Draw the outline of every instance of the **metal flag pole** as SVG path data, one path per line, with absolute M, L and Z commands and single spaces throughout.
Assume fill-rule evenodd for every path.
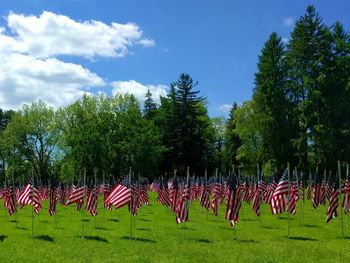
M 288 173 L 288 201 L 289 199 L 288 203 L 288 207 L 289 209 L 290 201 L 290 165 L 288 161 L 287 165 Z M 288 210 L 288 240 L 290 237 L 290 214 Z
M 188 165 L 187 170 L 187 175 L 185 187 L 184 191 L 188 191 L 189 183 L 190 172 L 190 168 Z M 183 228 L 183 238 L 185 241 L 185 232 L 186 224 L 187 220 L 185 220 Z M 188 200 L 184 200 L 186 208 L 186 212 L 188 213 L 188 208 L 189 204 Z
M 303 208 L 304 204 L 303 204 L 304 197 L 304 192 L 302 192 L 303 194 L 302 196 L 303 198 L 301 201 L 301 205 L 302 221 L 302 226 L 304 226 L 304 212 Z M 299 199 L 300 197 L 300 190 L 299 186 L 300 186 L 298 178 L 297 167 L 295 167 L 296 181 L 297 181 L 298 189 Z M 301 176 L 300 181 L 303 180 L 303 174 L 301 171 Z M 304 185 L 303 183 L 302 185 Z M 303 191 L 303 189 L 301 190 Z
M 341 188 L 342 190 L 341 183 L 341 170 L 340 161 L 338 161 L 338 168 L 339 184 L 339 198 L 340 204 L 342 203 L 341 200 Z M 343 218 L 343 214 L 341 210 L 342 210 L 342 206 L 340 205 L 341 222 L 342 238 L 344 238 L 344 231 Z
M 209 193 L 207 193 L 207 186 L 208 182 L 207 177 L 207 168 L 205 168 L 205 180 L 204 191 L 204 195 L 208 195 L 207 194 L 209 195 Z M 208 216 L 210 211 L 210 207 L 209 205 L 209 209 L 205 209 L 207 210 L 206 215 L 206 219 L 208 222 Z M 209 197 L 208 198 L 209 200 Z
M 31 200 L 33 200 L 34 193 L 33 189 L 35 180 L 34 168 L 33 167 L 32 174 L 33 180 L 32 182 L 30 194 L 31 196 Z M 34 203 L 32 206 L 32 240 L 34 237 Z
M 7 210 L 5 205 L 4 207 L 4 217 L 5 223 L 7 220 Z M 5 168 L 4 171 L 5 169 L 4 174 L 4 188 L 6 188 L 6 166 L 5 164 Z
M 84 230 L 85 224 L 85 212 L 84 205 L 82 205 L 82 219 L 83 217 L 82 222 L 82 239 L 86 238 L 85 237 L 85 228 Z M 84 186 L 83 202 L 84 202 L 84 198 L 86 193 L 86 188 L 85 190 L 86 184 L 86 166 L 84 169 L 84 183 L 83 188 Z
M 259 164 L 257 164 L 257 184 L 258 182 L 257 186 L 257 190 L 256 194 L 258 194 L 260 199 L 260 194 L 262 194 L 259 191 L 259 183 L 260 181 L 258 180 L 262 180 L 260 178 L 260 171 Z M 262 227 L 262 211 L 261 207 L 262 203 L 261 202 L 259 209 L 260 209 L 260 213 L 259 217 L 260 227 Z
M 346 193 L 345 199 L 345 203 L 344 208 L 347 209 L 348 205 L 348 190 Z M 347 164 L 346 173 L 346 180 L 350 179 L 349 178 L 349 164 Z M 346 231 L 348 227 L 348 213 L 346 213 Z M 349 181 L 348 183 L 350 183 Z
M 94 175 L 95 179 L 94 177 L 95 180 L 93 192 L 94 190 L 96 195 L 97 195 L 96 189 L 97 191 L 96 187 L 97 177 L 97 168 L 95 168 Z M 95 215 L 94 220 L 95 226 L 95 230 L 97 227 L 97 215 Z
M 17 213 L 17 203 L 16 192 L 14 182 L 14 176 L 12 172 L 12 187 L 13 193 L 15 200 L 14 199 L 15 203 L 15 214 L 16 228 L 17 230 L 18 221 L 17 223 L 18 218 Z
M 133 224 L 132 207 L 132 188 L 131 184 L 132 174 L 131 166 L 129 169 L 129 185 L 130 189 L 129 187 L 130 193 L 130 201 L 129 205 L 130 209 L 130 239 L 133 239 Z

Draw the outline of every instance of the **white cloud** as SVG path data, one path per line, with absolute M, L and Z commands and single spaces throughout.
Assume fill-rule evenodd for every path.
M 159 84 L 161 85 L 144 85 L 134 80 L 129 80 L 127 81 L 116 81 L 111 83 L 111 84 L 113 88 L 112 93 L 113 95 L 120 94 L 132 94 L 141 102 L 145 101 L 145 96 L 148 90 L 149 89 L 155 102 L 159 103 L 160 100 L 160 96 L 166 96 L 168 87 L 165 85 Z
M 62 61 L 56 57 L 60 55 L 70 55 L 93 59 L 97 57 L 124 57 L 129 51 L 129 46 L 140 45 L 147 47 L 154 46 L 154 40 L 143 37 L 143 33 L 135 23 L 119 24 L 114 22 L 109 25 L 99 21 L 76 21 L 64 15 L 59 15 L 49 12 L 43 12 L 40 16 L 24 15 L 11 13 L 6 17 L 7 27 L 0 27 L 0 108 L 9 109 L 17 109 L 24 103 L 30 103 L 35 100 L 40 99 L 55 107 L 66 105 L 81 97 L 85 93 L 90 93 L 92 88 L 100 87 L 106 84 L 102 78 L 81 65 Z M 155 85 L 155 96 L 157 90 Z
M 10 13 L 7 17 L 7 25 L 11 32 L 10 39 L 6 39 L 12 47 L 13 51 L 29 54 L 41 58 L 50 57 L 60 55 L 67 55 L 82 56 L 87 58 L 102 57 L 124 57 L 128 52 L 129 47 L 137 44 L 148 47 L 154 46 L 154 40 L 143 38 L 143 33 L 137 25 L 133 23 L 120 24 L 112 22 L 110 26 L 100 21 L 91 20 L 78 22 L 66 16 L 45 11 L 39 16 L 27 16 L 20 14 Z M 6 38 L 1 31 L 2 38 Z
M 226 114 L 229 113 L 232 108 L 232 104 L 223 104 L 218 107 L 219 111 Z
M 281 41 L 285 44 L 285 45 L 289 43 L 289 38 L 283 37 Z
M 288 27 L 293 27 L 295 23 L 294 18 L 292 17 L 284 17 L 283 20 L 283 24 Z
M 104 80 L 80 65 L 60 61 L 55 58 L 43 59 L 37 59 L 33 57 L 21 54 L 13 54 L 7 55 L 1 54 L 2 60 L 0 64 L 0 104 L 2 108 L 9 109 L 17 109 L 24 103 L 30 103 L 35 100 L 40 99 L 55 107 L 66 105 L 81 97 L 84 93 L 88 91 L 90 87 L 95 87 L 105 85 Z

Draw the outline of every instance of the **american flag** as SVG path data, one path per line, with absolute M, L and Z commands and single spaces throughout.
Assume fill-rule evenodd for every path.
M 176 211 L 176 205 L 178 201 L 177 201 L 179 198 L 179 191 L 178 182 L 176 177 L 173 177 L 175 178 L 171 181 L 170 181 L 168 185 L 170 185 L 169 190 L 169 196 L 171 204 L 171 211 L 175 213 Z
M 161 180 L 159 182 L 159 186 L 157 191 L 158 193 L 157 201 L 163 205 L 167 207 L 170 206 L 169 191 L 168 193 L 167 185 L 163 182 L 165 181 Z
M 35 213 L 39 213 L 41 211 L 42 207 L 40 202 L 40 198 L 39 191 L 32 185 L 32 181 L 33 180 L 29 179 L 23 191 L 18 200 L 18 202 L 21 206 L 21 208 L 25 205 L 30 205 L 34 206 L 34 209 Z
M 187 177 L 187 183 L 182 186 L 181 193 L 179 196 L 179 199 L 176 208 L 176 223 L 181 223 L 186 222 L 188 221 L 189 207 L 189 188 L 190 190 L 189 181 L 189 173 Z
M 241 205 L 241 201 L 243 193 L 243 191 L 241 190 L 235 174 L 231 174 L 227 180 L 227 184 L 229 189 L 229 193 L 228 197 L 226 210 L 225 219 L 230 221 L 230 226 L 235 226 L 238 222 L 239 212 Z
M 314 184 L 313 191 L 312 204 L 315 209 L 319 206 L 320 202 L 320 191 L 321 187 L 318 176 L 317 172 L 316 171 Z
M 306 196 L 307 200 L 310 200 L 311 199 L 312 187 L 311 174 L 310 172 L 307 186 L 307 191 Z
M 125 179 L 116 185 L 107 197 L 105 201 L 106 205 L 110 204 L 116 207 L 116 208 L 120 208 L 130 203 L 131 197 L 130 183 L 128 179 L 126 177 Z
M 344 210 L 345 214 L 346 214 L 350 213 L 350 177 L 349 168 L 347 165 L 347 171 L 345 183 L 344 188 L 344 197 L 343 199 L 342 206 Z
M 326 217 L 326 223 L 329 223 L 333 218 L 337 217 L 337 210 L 339 203 L 339 198 L 340 194 L 339 183 L 337 183 L 337 179 L 333 184 L 332 193 L 329 205 L 327 210 Z
M 287 181 L 288 173 L 288 169 L 286 169 L 281 178 L 272 196 L 270 205 L 272 212 L 272 214 L 277 214 L 282 213 L 285 211 L 287 198 L 288 192 L 289 191 L 288 186 L 288 179 Z
M 322 180 L 320 188 L 319 200 L 319 204 L 324 205 L 325 205 L 326 193 L 326 171 L 325 171 L 323 180 Z
M 266 188 L 266 183 L 262 180 L 264 179 L 260 178 L 258 184 L 257 191 L 256 189 L 255 195 L 253 201 L 252 211 L 258 216 L 260 216 L 260 207 L 263 200 L 263 193 L 265 192 Z
M 84 201 L 84 198 L 86 190 L 86 186 L 84 185 L 78 187 L 74 185 L 72 185 L 71 191 L 69 195 L 68 199 L 65 205 L 66 206 L 75 203 L 77 204 L 77 210 L 80 210 L 83 205 Z
M 50 192 L 49 195 L 50 201 L 48 211 L 50 216 L 52 216 L 56 214 L 56 205 L 59 198 L 58 193 L 58 187 L 54 184 L 52 184 L 50 188 Z
M 297 177 L 295 172 L 293 172 L 292 181 L 291 179 L 290 186 L 290 192 L 288 206 L 288 212 L 293 215 L 297 214 L 296 213 L 296 204 L 299 198 L 299 191 L 298 186 Z
M 14 189 L 10 187 L 4 187 L 2 195 L 3 195 L 4 201 L 4 206 L 7 208 L 9 216 L 10 216 L 16 212 L 16 193 Z
M 137 183 L 132 183 L 131 186 L 131 199 L 128 205 L 130 213 L 133 215 L 136 215 L 140 206 L 140 198 L 139 188 Z
M 220 200 L 221 192 L 221 185 L 218 179 L 216 177 L 215 182 L 212 197 L 212 201 L 211 206 L 213 213 L 213 214 L 217 216 L 218 214 L 218 208 Z
M 210 206 L 210 187 L 207 182 L 206 179 L 204 179 L 200 182 L 202 183 L 201 186 L 200 201 L 200 205 L 204 208 L 208 210 L 209 210 Z
M 96 216 L 97 215 L 98 199 L 98 187 L 95 183 L 95 186 L 90 187 L 87 192 L 86 205 L 86 210 L 89 211 L 92 216 Z

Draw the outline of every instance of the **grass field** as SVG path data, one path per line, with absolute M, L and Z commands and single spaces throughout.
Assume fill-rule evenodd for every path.
M 241 210 L 240 217 L 234 238 L 234 231 L 224 219 L 225 208 L 222 206 L 218 217 L 209 214 L 200 207 L 197 202 L 190 205 L 190 221 L 184 225 L 177 225 L 173 214 L 155 201 L 156 194 L 150 193 L 151 206 L 147 207 L 142 207 L 134 221 L 133 235 L 136 239 L 130 240 L 130 215 L 126 208 L 110 212 L 100 207 L 96 220 L 85 212 L 85 239 L 81 239 L 82 231 L 82 213 L 77 212 L 74 206 L 68 207 L 58 206 L 57 225 L 55 227 L 55 218 L 48 215 L 47 210 L 48 201 L 44 203 L 44 207 L 39 216 L 35 215 L 34 224 L 35 239 L 32 239 L 32 211 L 30 206 L 20 210 L 17 216 L 17 229 L 15 216 L 5 218 L 5 210 L 1 209 L 0 228 L 0 262 L 350 262 L 350 232 L 346 227 L 346 219 L 344 215 L 344 230 L 347 238 L 341 239 L 341 231 L 340 216 L 327 225 L 325 221 L 326 206 L 316 210 L 312 209 L 310 201 L 304 204 L 304 222 L 303 227 L 300 205 L 298 206 L 297 215 L 291 218 L 291 238 L 287 239 L 288 227 L 287 215 L 279 216 L 272 216 L 267 205 L 263 206 L 261 222 L 251 211 L 251 206 L 244 204 Z

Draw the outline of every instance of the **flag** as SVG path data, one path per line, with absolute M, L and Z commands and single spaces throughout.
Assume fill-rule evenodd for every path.
M 86 201 L 86 207 L 85 207 L 87 211 L 89 211 L 92 216 L 96 216 L 97 215 L 98 197 L 98 186 L 94 185 L 96 186 L 91 187 L 88 191 Z
M 131 198 L 130 183 L 129 181 L 126 177 L 125 179 L 116 185 L 106 198 L 105 202 L 106 206 L 110 204 L 116 207 L 117 209 L 122 207 L 130 203 Z
M 264 181 L 263 181 L 261 177 L 258 183 L 258 187 L 256 189 L 255 195 L 253 201 L 252 211 L 258 216 L 260 216 L 260 207 L 263 200 L 263 194 L 266 188 L 266 185 Z
M 208 210 L 209 210 L 210 206 L 210 187 L 204 178 L 202 181 L 200 197 L 200 205 L 204 208 Z
M 286 169 L 281 178 L 272 196 L 270 205 L 272 213 L 273 214 L 277 214 L 282 213 L 285 211 L 287 198 L 288 192 L 288 178 L 287 180 L 288 174 L 288 169 Z
M 158 189 L 157 190 L 158 194 L 157 201 L 158 202 L 167 207 L 170 206 L 170 202 L 169 195 L 168 191 L 167 186 L 164 182 L 163 180 L 160 180 Z
M 42 207 L 40 202 L 40 198 L 39 191 L 32 185 L 32 181 L 33 180 L 29 179 L 23 191 L 18 200 L 18 202 L 21 206 L 21 208 L 25 205 L 32 205 L 34 208 L 35 213 L 39 213 L 41 211 Z
M 10 216 L 16 212 L 16 193 L 14 189 L 10 187 L 5 187 L 2 194 L 4 199 L 4 207 L 6 207 L 8 211 L 9 216 Z
M 344 188 L 344 197 L 343 199 L 342 206 L 344 210 L 345 214 L 346 214 L 350 213 L 350 174 L 348 169 L 347 172 Z
M 58 189 L 56 185 L 52 184 L 50 188 L 50 191 L 49 195 L 50 201 L 48 211 L 50 216 L 52 216 L 56 214 L 56 206 L 58 199 Z
M 307 200 L 310 200 L 311 199 L 312 187 L 311 177 L 311 173 L 310 172 L 309 176 L 307 188 L 307 192 L 306 194 Z
M 333 183 L 332 193 L 329 205 L 327 209 L 326 218 L 326 223 L 329 223 L 333 218 L 337 217 L 337 210 L 339 202 L 339 198 L 340 194 L 339 184 L 336 182 Z
M 299 199 L 299 192 L 297 178 L 295 172 L 293 172 L 292 181 L 291 179 L 290 186 L 290 191 L 288 203 L 288 211 L 290 214 L 295 215 L 296 213 L 296 204 Z
M 175 176 L 174 179 L 171 181 L 169 181 L 170 185 L 169 190 L 169 196 L 171 204 L 171 211 L 175 213 L 176 211 L 176 207 L 177 201 L 179 197 L 179 192 L 177 179 Z
M 243 191 L 241 191 L 240 187 L 237 181 L 237 178 L 235 174 L 231 174 L 227 179 L 227 183 L 229 191 L 226 210 L 225 219 L 230 221 L 230 226 L 235 226 L 238 222 L 239 212 L 241 205 L 241 201 L 243 193 Z
M 215 182 L 212 197 L 212 201 L 211 206 L 213 213 L 213 214 L 217 216 L 218 214 L 218 209 L 221 193 L 221 185 L 218 179 L 216 177 Z
M 312 204 L 315 209 L 319 206 L 320 202 L 320 190 L 321 186 L 319 182 L 318 174 L 316 172 L 315 177 L 315 178 L 313 190 Z
M 78 187 L 74 185 L 73 184 L 67 201 L 65 205 L 66 206 L 75 203 L 77 204 L 77 210 L 80 210 L 83 205 L 85 192 L 86 192 L 86 187 L 85 185 Z
M 189 207 L 189 176 L 187 179 L 187 183 L 183 185 L 182 184 L 181 190 L 179 196 L 178 202 L 176 208 L 176 221 L 178 224 L 181 223 L 188 221 Z

